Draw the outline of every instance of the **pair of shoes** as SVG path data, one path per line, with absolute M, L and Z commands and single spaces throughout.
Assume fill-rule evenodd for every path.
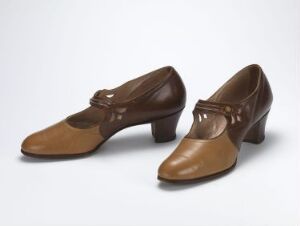
M 128 127 L 141 124 L 151 123 L 152 134 L 156 142 L 166 142 L 175 139 L 177 124 L 186 102 L 186 94 L 185 87 L 179 75 L 174 68 L 169 66 L 154 71 L 130 81 L 114 89 L 97 91 L 90 100 L 90 107 L 80 112 L 70 116 L 58 123 L 31 135 L 23 141 L 21 150 L 23 154 L 35 157 L 46 157 L 51 158 L 70 157 L 88 154 L 96 150 L 108 139 L 117 132 Z M 184 137 L 175 150 L 160 166 L 158 172 L 158 179 L 168 182 L 191 182 L 213 177 L 227 172 L 234 168 L 237 161 L 237 156 L 242 142 L 260 143 L 264 140 L 266 120 L 272 104 L 272 92 L 268 81 L 260 66 L 256 65 L 249 65 L 237 73 L 207 100 L 198 100 L 193 113 L 194 121 L 188 134 Z

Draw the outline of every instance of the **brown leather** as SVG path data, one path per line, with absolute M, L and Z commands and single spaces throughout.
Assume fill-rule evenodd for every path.
M 26 152 L 38 154 L 42 155 L 49 154 L 58 155 L 62 153 L 67 154 L 67 153 L 78 154 L 83 152 L 87 152 L 94 149 L 97 145 L 103 141 L 103 138 L 99 132 L 99 126 L 97 126 L 85 129 L 79 129 L 71 126 L 64 120 L 43 130 L 33 134 L 24 140 L 22 146 L 22 150 Z
M 193 139 L 185 137 L 180 143 L 172 154 L 165 163 L 161 165 L 159 173 L 160 177 L 169 179 L 174 180 L 183 180 L 192 179 L 196 177 L 201 177 L 217 173 L 217 172 L 225 170 L 233 165 L 236 159 L 237 155 L 237 150 L 236 146 L 232 143 L 228 136 L 226 131 L 219 136 L 219 137 L 206 140 L 197 139 Z
M 39 157 L 47 156 L 48 157 L 54 156 L 56 157 L 82 154 L 91 152 L 116 132 L 124 128 L 134 125 L 146 123 L 152 123 L 153 135 L 158 142 L 164 142 L 174 139 L 177 122 L 181 112 L 185 106 L 186 94 L 184 85 L 179 75 L 173 67 L 168 66 L 157 70 L 132 80 L 114 89 L 97 91 L 90 101 L 91 106 L 84 110 L 76 114 L 70 116 L 61 122 L 31 135 L 25 139 L 22 145 L 22 153 Z M 166 131 L 162 125 L 166 123 L 173 124 Z
M 243 140 L 250 142 L 257 143 L 261 142 L 264 138 L 264 133 L 266 118 L 271 106 L 272 100 L 272 94 L 270 86 L 267 79 L 260 66 L 256 65 L 250 65 L 237 73 L 206 101 L 200 100 L 197 103 L 193 112 L 194 117 L 194 121 L 190 131 L 171 155 L 163 162 L 158 171 L 158 178 L 168 181 L 183 181 L 199 179 L 222 172 L 224 172 L 233 166 L 237 159 L 237 154 Z

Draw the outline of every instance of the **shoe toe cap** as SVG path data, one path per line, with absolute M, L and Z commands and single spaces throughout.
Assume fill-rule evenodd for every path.
M 46 144 L 43 140 L 39 133 L 35 133 L 25 138 L 25 139 L 22 143 L 21 147 L 21 151 L 26 154 L 26 153 L 33 154 L 42 154 L 44 150 L 48 149 Z
M 193 164 L 184 156 L 177 155 L 179 156 L 172 156 L 173 158 L 168 159 L 163 162 L 159 168 L 158 172 L 158 176 L 160 179 L 171 180 L 183 180 L 192 179 L 195 173 L 198 169 L 198 163 L 197 165 Z

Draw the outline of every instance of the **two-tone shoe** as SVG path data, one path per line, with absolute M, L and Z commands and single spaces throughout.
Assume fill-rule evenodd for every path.
M 237 161 L 238 152 L 243 141 L 259 144 L 264 140 L 266 120 L 271 107 L 272 99 L 272 92 L 268 81 L 260 66 L 256 65 L 250 65 L 237 73 L 207 100 L 199 100 L 197 103 L 193 112 L 194 121 L 188 134 L 182 140 L 175 150 L 160 166 L 158 172 L 158 179 L 169 182 L 188 182 L 208 178 L 225 173 L 234 167 Z
M 152 132 L 156 142 L 165 142 L 175 139 L 177 122 L 185 106 L 186 98 L 186 93 L 184 85 L 180 77 L 174 68 L 170 67 L 165 67 L 132 80 L 114 89 L 97 91 L 90 101 L 90 107 L 59 122 L 45 129 L 35 133 L 26 138 L 22 144 L 21 150 L 23 154 L 36 157 L 65 157 L 83 155 L 94 151 L 109 138 L 117 132 L 127 127 L 151 122 Z

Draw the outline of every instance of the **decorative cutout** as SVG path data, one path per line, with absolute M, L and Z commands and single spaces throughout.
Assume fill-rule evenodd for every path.
M 201 114 L 198 114 L 199 123 L 200 122 L 202 121 L 202 117 Z
M 116 94 L 109 94 L 107 95 L 106 96 L 106 97 L 111 98 Z
M 124 107 L 122 108 L 116 108 L 115 110 L 116 112 L 121 114 L 126 112 L 127 110 L 128 109 Z
M 115 119 L 115 113 L 112 112 L 109 122 L 113 122 Z
M 231 124 L 235 124 L 235 120 L 236 121 L 234 116 L 232 114 L 231 117 Z
M 242 122 L 242 118 L 243 108 L 247 110 L 248 105 L 244 106 L 235 104 L 230 105 L 221 103 L 199 100 L 194 108 L 201 112 L 199 113 L 198 114 L 198 119 L 200 123 L 204 120 L 202 119 L 207 119 L 208 115 L 206 113 L 202 113 L 203 111 L 206 112 L 208 111 L 213 112 L 218 114 L 222 114 L 229 120 L 232 125 L 237 123 L 238 122 Z

